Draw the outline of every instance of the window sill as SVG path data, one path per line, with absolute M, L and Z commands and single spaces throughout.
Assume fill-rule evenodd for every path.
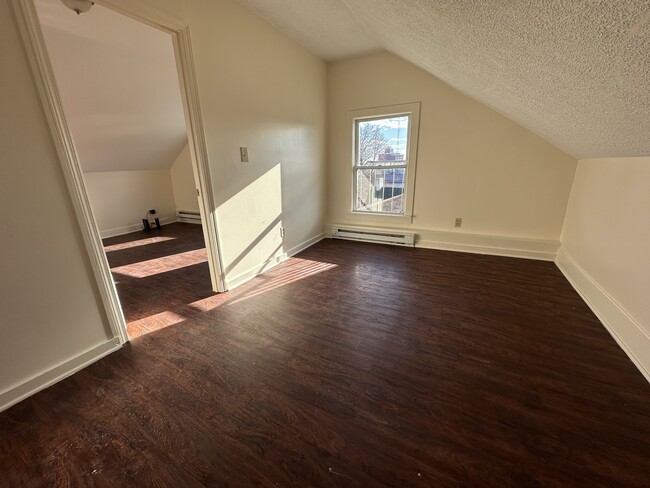
M 359 223 L 383 223 L 392 222 L 402 224 L 411 224 L 413 220 L 413 215 L 408 214 L 398 215 L 385 213 L 376 213 L 364 212 L 348 211 L 347 214 L 349 219 Z

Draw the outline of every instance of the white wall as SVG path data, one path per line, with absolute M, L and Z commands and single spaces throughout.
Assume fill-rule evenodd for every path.
M 135 231 L 142 229 L 142 220 L 146 215 L 149 209 L 156 209 L 157 217 L 164 223 L 176 221 L 176 208 L 170 169 L 151 171 L 125 171 L 85 173 L 84 177 L 94 214 L 103 238 Z
M 325 207 L 324 176 L 325 64 L 232 1 L 152 0 L 152 4 L 190 22 L 212 177 L 226 265 L 232 280 L 321 233 Z M 455 215 L 465 218 L 463 232 L 557 239 L 576 161 L 517 125 L 465 97 L 416 68 L 388 54 L 335 63 L 330 68 L 330 219 L 345 219 L 346 198 L 342 176 L 349 168 L 349 156 L 340 143 L 347 109 L 422 100 L 422 117 L 418 179 L 431 187 L 417 190 L 414 228 L 450 230 Z M 0 325 L 0 394 L 99 345 L 111 338 L 49 133 L 8 6 L 5 1 L 0 4 L 0 54 L 5 69 L 0 70 L 0 112 L 11 115 L 0 118 L 0 205 L 12 211 L 5 214 L 0 265 L 0 302 L 4 317 Z M 633 316 L 635 321 L 647 328 L 649 312 L 642 299 L 648 288 L 647 219 L 648 212 L 647 159 L 613 164 L 610 159 L 585 170 L 581 162 L 563 236 L 567 252 Z M 239 163 L 238 146 L 249 146 L 251 163 Z M 287 231 L 283 242 L 276 231 L 280 221 Z M 376 73 L 372 84 L 367 83 L 368 73 Z
M 178 156 L 170 169 L 173 189 L 173 193 L 176 207 L 177 210 L 199 212 L 199 207 L 195 181 L 193 171 L 189 147 L 187 143 Z
M 185 18 L 190 22 L 200 96 L 205 127 L 224 267 L 227 273 L 227 283 L 231 286 L 322 233 L 325 208 L 325 186 L 324 143 L 326 108 L 326 64 L 283 35 L 275 28 L 232 1 L 193 0 L 184 3 Z M 239 146 L 248 146 L 250 163 L 240 163 Z M 285 228 L 285 238 L 280 237 L 280 226 Z
M 39 17 L 67 121 L 74 139 L 94 213 L 103 238 L 140 230 L 147 210 L 155 208 L 162 223 L 176 220 L 175 192 L 183 199 L 194 187 L 183 109 L 171 36 L 163 32 L 98 5 L 85 14 L 78 17 L 58 0 L 36 0 Z M 182 148 L 183 159 L 178 164 L 176 189 L 172 189 L 171 167 Z M 194 206 L 199 208 L 195 195 Z M 190 182 L 185 173 L 189 169 Z
M 0 2 L 0 57 L 4 66 L 0 73 L 0 157 L 0 204 L 3 209 L 0 269 L 0 307 L 2 314 L 0 325 L 0 409 L 15 400 L 19 388 L 29 380 L 106 342 L 112 337 L 106 318 L 101 310 L 100 301 L 62 174 L 13 19 L 8 2 Z
M 35 0 L 43 33 L 68 123 L 75 140 L 76 149 L 85 172 L 101 172 L 168 169 L 187 141 L 187 134 L 171 35 L 96 4 L 89 12 L 78 16 L 58 0 Z
M 322 233 L 325 202 L 324 138 L 326 111 L 326 64 L 234 1 L 178 0 L 182 7 L 172 9 L 190 23 L 195 64 L 209 156 L 224 269 L 230 286 L 264 266 L 280 259 L 287 253 Z M 239 146 L 249 147 L 250 163 L 239 163 Z M 285 238 L 280 235 L 280 227 L 285 228 Z M 74 89 L 69 98 L 74 101 Z
M 321 233 L 324 210 L 325 64 L 233 1 L 167 0 L 150 4 L 186 19 L 190 25 L 212 177 L 226 265 L 232 278 L 242 277 Z M 0 325 L 0 392 L 5 392 L 42 373 L 55 371 L 57 366 L 109 340 L 111 335 L 101 306 L 76 221 L 21 43 L 7 1 L 0 3 L 0 53 L 4 68 L 0 72 L 0 155 L 0 201 L 6 211 L 2 241 L 3 259 L 0 263 L 0 298 L 4 317 Z M 248 145 L 252 162 L 239 164 L 238 147 Z M 286 228 L 286 238 L 279 238 L 278 222 Z
M 650 157 L 581 160 L 578 165 L 567 210 L 562 237 L 562 249 L 558 258 L 558 264 L 586 300 L 650 379 L 650 228 Z
M 406 227 L 421 235 L 420 244 L 432 247 L 466 247 L 471 250 L 472 246 L 519 247 L 530 251 L 543 250 L 546 258 L 554 259 L 576 163 L 574 159 L 529 131 L 490 109 L 468 98 L 421 69 L 389 53 L 377 53 L 328 64 L 328 135 L 329 160 L 328 219 L 330 223 L 354 222 L 383 227 Z M 351 203 L 351 137 L 346 123 L 348 110 L 421 101 L 421 113 L 413 223 L 401 225 L 386 217 L 380 222 L 349 213 Z M 501 236 L 508 239 L 475 239 L 476 235 Z M 455 216 L 463 218 L 462 229 L 454 229 Z

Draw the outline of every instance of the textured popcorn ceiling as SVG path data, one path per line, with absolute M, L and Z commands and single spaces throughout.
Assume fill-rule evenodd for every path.
M 321 58 L 328 60 L 339 59 L 384 49 L 381 43 L 373 39 L 351 15 L 350 11 L 341 0 L 238 0 L 247 8 L 272 24 L 285 34 L 299 43 Z
M 544 1 L 410 0 L 239 0 L 247 7 L 324 59 L 333 60 L 377 49 L 385 49 L 414 63 L 462 92 L 500 112 L 578 158 L 650 155 L 650 0 L 550 0 Z

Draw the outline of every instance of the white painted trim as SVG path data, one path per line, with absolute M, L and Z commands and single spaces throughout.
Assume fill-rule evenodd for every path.
M 319 242 L 325 238 L 325 232 L 315 236 L 292 248 L 287 251 L 286 254 L 289 258 L 312 246 Z
M 123 235 L 139 231 L 143 231 L 143 225 L 140 221 L 140 223 L 136 224 L 103 230 L 100 230 L 100 234 L 102 239 Z M 161 226 L 163 226 L 180 221 L 180 219 L 173 217 L 164 217 L 160 219 Z
M 37 87 L 66 182 L 92 269 L 111 330 L 122 344 L 128 341 L 125 321 L 102 243 L 97 224 L 92 211 L 76 149 L 65 118 L 54 76 L 45 45 L 33 0 L 12 0 L 13 9 L 31 67 L 35 83 Z
M 228 279 L 226 283 L 228 290 L 236 288 L 277 265 L 320 241 L 327 236 L 323 233 L 309 239 L 285 252 L 268 260 L 267 261 L 244 272 L 231 279 Z
M 503 242 L 501 246 L 462 243 L 445 241 L 417 241 L 415 247 L 460 252 L 520 258 L 547 261 L 554 261 L 556 257 L 556 252 L 551 250 L 544 251 L 536 249 L 540 241 L 532 240 L 523 243 L 521 239 L 515 239 L 501 238 Z M 491 241 L 492 238 L 476 235 L 477 243 L 485 238 L 486 242 Z M 545 245 L 545 241 L 541 241 Z
M 259 275 L 272 268 L 278 264 L 288 259 L 287 253 L 283 253 L 270 259 L 265 262 L 246 271 L 238 275 L 231 279 L 227 278 L 226 285 L 228 290 L 231 290 L 249 281 Z
M 217 292 L 226 291 L 225 274 L 221 264 L 223 261 L 221 251 L 222 245 L 218 229 L 219 228 L 210 170 L 206 139 L 203 121 L 193 58 L 189 25 L 175 31 L 172 36 L 179 74 L 179 80 L 188 130 L 188 142 L 193 170 L 199 185 L 199 204 L 203 231 L 206 247 L 212 285 L 213 290 Z
M 96 3 L 128 17 L 132 18 L 153 27 L 171 34 L 183 29 L 187 26 L 186 22 L 179 18 L 146 2 L 135 0 L 95 0 Z
M 569 282 L 635 365 L 648 381 L 650 381 L 650 337 L 636 320 L 593 278 L 561 247 L 556 260 L 556 264 Z
M 382 226 L 363 226 L 352 224 L 347 220 L 345 223 L 328 224 L 327 228 L 334 226 L 344 227 L 353 225 L 357 228 L 374 231 L 401 233 L 407 232 L 416 234 L 415 247 L 422 248 L 512 257 L 549 261 L 555 260 L 560 243 L 554 240 L 533 239 L 516 237 L 474 234 L 462 232 L 455 232 L 416 228 L 409 226 L 390 227 Z
M 11 0 L 17 25 L 19 29 L 62 169 L 89 259 L 111 330 L 122 344 L 128 342 L 126 324 L 101 240 L 101 235 L 92 210 L 78 156 L 65 116 L 33 0 Z M 203 223 L 203 228 L 213 289 L 220 292 L 225 290 L 224 275 L 221 265 L 220 244 L 217 229 L 217 221 L 209 169 L 206 143 L 192 53 L 189 28 L 186 23 L 153 6 L 130 0 L 102 0 L 102 4 L 118 12 L 171 34 L 174 47 L 188 134 L 193 168 L 199 182 L 199 200 Z
M 206 140 L 191 42 L 190 29 L 186 22 L 152 5 L 136 0 L 98 0 L 99 4 L 131 18 L 171 34 L 174 48 L 188 135 L 188 142 L 193 170 L 199 185 L 199 205 L 211 279 L 212 289 L 217 292 L 225 292 L 225 273 L 222 267 L 221 242 L 218 230 L 216 207 L 213 195 Z
M 7 409 L 26 398 L 64 379 L 113 352 L 119 350 L 122 346 L 118 338 L 116 337 L 60 364 L 55 367 L 1 393 L 0 394 L 0 412 Z
M 351 157 L 350 205 L 349 218 L 360 223 L 364 220 L 368 220 L 380 223 L 384 218 L 386 222 L 398 220 L 405 223 L 412 223 L 412 214 L 414 202 L 419 141 L 419 133 L 421 102 L 417 101 L 384 106 L 349 110 L 347 114 L 347 127 L 351 136 L 351 149 L 349 153 Z M 409 132 L 408 136 L 406 176 L 404 191 L 405 198 L 403 214 L 394 215 L 375 212 L 362 212 L 354 210 L 357 197 L 356 178 L 355 172 L 360 168 L 356 166 L 357 148 L 357 122 L 367 119 L 375 119 L 392 116 L 409 115 Z
M 416 242 L 417 247 L 501 256 L 550 261 L 554 261 L 560 245 L 559 241 L 505 236 L 475 234 L 463 232 L 458 232 L 423 229 L 419 231 L 413 229 L 418 235 Z

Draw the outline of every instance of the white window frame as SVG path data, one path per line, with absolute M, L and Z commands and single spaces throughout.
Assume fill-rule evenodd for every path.
M 419 131 L 420 109 L 420 102 L 413 102 L 404 104 L 385 106 L 348 111 L 348 125 L 351 136 L 351 170 L 350 177 L 351 185 L 350 214 L 358 219 L 374 222 L 398 221 L 412 223 L 413 209 Z M 406 164 L 362 166 L 357 164 L 358 146 L 358 122 L 382 119 L 409 115 L 409 125 L 406 158 Z M 398 214 L 386 212 L 355 210 L 355 206 L 357 194 L 356 175 L 358 169 L 396 169 L 405 167 L 404 190 L 404 202 L 403 213 Z

